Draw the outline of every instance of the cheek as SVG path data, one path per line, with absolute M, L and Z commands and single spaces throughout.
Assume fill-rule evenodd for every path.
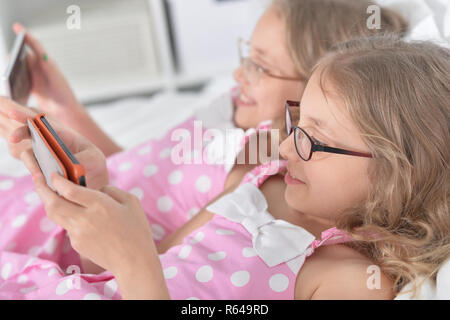
M 265 85 L 260 87 L 255 93 L 256 100 L 258 101 L 258 114 L 261 121 L 274 119 L 278 117 L 282 117 L 284 114 L 286 100 L 300 100 L 299 84 L 286 81 L 276 80 L 272 80 Z
M 290 185 L 286 188 L 285 197 L 288 204 L 295 209 L 306 214 L 327 219 L 334 219 L 338 213 L 358 203 L 366 198 L 369 184 L 366 166 L 346 164 L 334 165 L 330 163 L 326 166 L 318 165 L 313 167 L 312 162 L 310 167 L 305 168 L 305 173 L 309 183 L 306 185 Z

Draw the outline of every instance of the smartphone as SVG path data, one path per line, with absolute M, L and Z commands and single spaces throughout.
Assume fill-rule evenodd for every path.
M 54 191 L 56 191 L 51 182 L 51 174 L 57 171 L 60 175 L 76 184 L 86 187 L 85 169 L 77 160 L 51 126 L 45 117 L 45 114 L 40 113 L 34 119 L 29 117 L 27 121 L 31 136 L 32 150 L 41 170 L 43 173 L 48 186 Z
M 32 82 L 27 60 L 25 40 L 25 29 L 16 36 L 7 67 L 1 79 L 4 95 L 22 105 L 26 105 L 28 101 L 31 92 Z

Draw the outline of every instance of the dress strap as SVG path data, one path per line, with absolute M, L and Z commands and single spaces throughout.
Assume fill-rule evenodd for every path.
M 268 178 L 281 172 L 286 168 L 286 160 L 274 160 L 264 164 L 260 165 L 256 167 L 252 170 L 246 174 L 241 182 L 241 185 L 247 183 L 251 183 L 259 188 L 263 183 Z
M 311 250 L 307 251 L 307 256 L 311 255 L 314 251 L 317 248 L 321 246 L 338 244 L 353 241 L 353 238 L 346 232 L 333 227 L 322 232 L 320 240 L 314 240 L 311 245 Z

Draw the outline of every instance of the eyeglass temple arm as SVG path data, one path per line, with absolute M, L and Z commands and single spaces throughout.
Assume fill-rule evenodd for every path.
M 319 145 L 314 145 L 313 150 L 313 151 L 326 152 L 340 154 L 356 156 L 363 157 L 371 158 L 373 157 L 371 154 L 353 151 L 346 150 L 337 148 L 330 147 Z

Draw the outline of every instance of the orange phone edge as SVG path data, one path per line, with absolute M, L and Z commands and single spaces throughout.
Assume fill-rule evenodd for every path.
M 38 131 L 41 136 L 54 155 L 58 162 L 63 164 L 62 166 L 66 173 L 65 178 L 69 180 L 78 185 L 86 186 L 85 172 L 84 168 L 71 153 L 64 143 L 59 137 L 50 124 L 45 118 L 45 114 L 41 113 L 36 115 L 34 119 L 30 119 L 34 126 L 39 129 Z

